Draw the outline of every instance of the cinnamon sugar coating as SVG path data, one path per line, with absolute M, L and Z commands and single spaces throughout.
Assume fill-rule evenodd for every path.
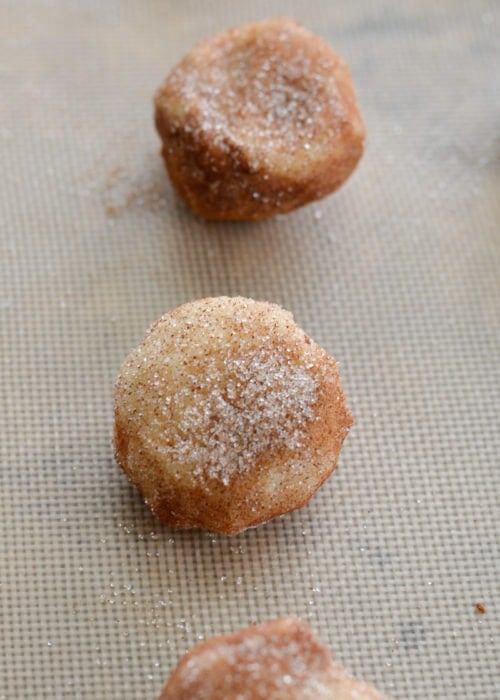
M 238 632 L 224 636 L 214 637 L 198 644 L 181 659 L 158 700 L 384 700 L 381 694 L 368 684 L 351 677 L 341 665 L 333 661 L 331 653 L 315 636 L 309 625 L 295 618 L 283 618 L 244 629 Z
M 197 44 L 171 72 L 155 94 L 155 123 L 163 144 L 162 154 L 173 186 L 197 215 L 208 219 L 259 220 L 294 209 L 332 193 L 348 178 L 362 155 L 365 133 L 348 68 L 339 55 L 322 39 L 289 18 L 277 18 L 236 27 L 210 37 Z
M 296 325 L 290 313 L 273 304 L 241 298 L 218 297 L 188 303 L 163 316 L 151 328 L 141 345 L 127 357 L 117 381 L 115 393 L 115 450 L 118 463 L 158 517 L 176 529 L 198 527 L 231 535 L 303 506 L 332 472 L 352 419 L 345 402 L 335 362 Z

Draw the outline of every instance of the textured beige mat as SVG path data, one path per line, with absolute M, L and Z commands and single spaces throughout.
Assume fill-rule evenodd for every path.
M 496 0 L 390 1 L 151 1 L 2 0 L 0 13 L 1 145 L 0 234 L 0 616 L 0 699 L 154 700 L 179 655 L 199 638 L 283 614 L 306 617 L 355 674 L 366 677 L 399 700 L 460 699 L 495 700 L 500 696 L 498 632 L 499 611 L 500 295 L 499 51 L 500 13 Z M 240 294 L 279 302 L 294 312 L 297 321 L 339 360 L 348 400 L 357 422 L 346 443 L 339 469 L 303 511 L 232 539 L 196 532 L 176 534 L 156 521 L 112 462 L 112 386 L 122 358 L 159 314 L 189 299 L 217 294 Z M 232 24 L 286 12 L 330 40 L 350 64 L 369 133 L 367 152 L 356 174 L 338 194 L 291 215 L 259 224 L 206 224 L 193 218 L 173 195 L 164 175 L 152 122 L 151 94 L 173 64 L 202 36 Z M 474 611 L 479 600 L 487 607 L 484 615 Z

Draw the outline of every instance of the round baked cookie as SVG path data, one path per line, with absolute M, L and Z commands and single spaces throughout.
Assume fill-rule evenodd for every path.
M 203 528 L 231 535 L 303 506 L 333 471 L 344 439 L 353 420 L 346 406 L 335 362 L 296 325 L 291 314 L 276 305 L 243 298 L 218 297 L 190 302 L 161 317 L 151 328 L 140 346 L 129 354 L 116 383 L 114 442 L 117 462 L 159 518 L 175 528 Z
M 315 636 L 309 625 L 295 618 L 284 618 L 247 628 L 232 634 L 211 638 L 198 644 L 182 658 L 166 685 L 158 700 L 384 700 L 381 694 L 368 684 L 351 677 L 341 665 L 333 661 L 331 652 Z
M 207 219 L 258 220 L 289 211 L 325 196 L 340 187 L 353 171 L 362 154 L 365 133 L 348 67 L 328 43 L 289 18 L 277 18 L 236 27 L 210 37 L 197 44 L 171 72 L 155 94 L 155 123 L 163 144 L 162 152 L 172 184 L 196 214 Z

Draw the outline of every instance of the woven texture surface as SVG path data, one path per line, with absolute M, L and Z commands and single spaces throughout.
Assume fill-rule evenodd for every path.
M 497 699 L 500 695 L 498 663 L 500 384 L 500 151 L 499 10 L 495 0 L 392 1 L 258 0 L 249 3 L 214 0 L 2 1 L 0 5 L 1 146 L 0 233 L 0 699 L 154 700 L 179 656 L 198 639 L 288 613 L 306 618 L 354 674 L 371 680 L 396 700 Z M 346 395 L 356 421 L 341 456 L 339 469 L 304 510 L 230 539 L 201 532 L 175 533 L 156 521 L 112 461 L 112 386 L 123 358 L 157 316 L 187 300 L 222 293 L 281 302 L 309 334 L 339 360 Z M 195 219 L 174 196 L 165 177 L 152 121 L 151 94 L 172 66 L 199 38 L 228 26 L 281 13 L 292 15 L 329 40 L 350 64 L 369 136 L 361 166 L 341 192 L 295 213 L 259 224 L 208 224 Z M 474 608 L 479 600 L 487 607 L 482 616 Z

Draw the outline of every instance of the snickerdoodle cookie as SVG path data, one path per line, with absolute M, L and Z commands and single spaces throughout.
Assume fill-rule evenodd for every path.
M 304 506 L 335 468 L 341 446 L 353 421 L 346 406 L 335 361 L 297 326 L 291 314 L 274 304 L 242 298 L 217 297 L 199 300 L 180 306 L 154 323 L 140 346 L 129 354 L 118 377 L 115 394 L 115 448 L 117 461 L 158 517 L 175 528 L 203 528 L 231 535 Z
M 289 211 L 325 196 L 340 187 L 353 171 L 362 154 L 365 132 L 348 68 L 342 59 L 327 42 L 290 18 L 277 18 L 236 27 L 202 40 L 175 67 L 155 94 L 155 122 L 164 146 L 162 152 L 172 184 L 196 214 L 207 219 L 258 220 Z
M 182 658 L 166 685 L 159 700 L 384 700 L 381 694 L 368 684 L 352 678 L 341 665 L 333 661 L 331 652 L 315 636 L 309 625 L 295 618 L 284 618 L 247 628 L 229 635 L 211 638 L 198 644 Z

